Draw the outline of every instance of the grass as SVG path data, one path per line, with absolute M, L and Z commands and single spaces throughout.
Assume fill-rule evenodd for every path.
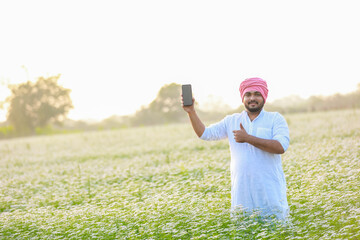
M 0 141 L 0 238 L 9 239 L 232 239 L 360 239 L 360 110 L 348 110 L 307 114 L 287 115 L 291 137 L 291 145 L 283 157 L 283 166 L 287 181 L 289 203 L 291 211 L 290 224 L 282 225 L 276 222 L 256 220 L 256 215 L 233 220 L 230 215 L 230 194 L 229 149 L 226 141 L 206 142 L 197 139 L 189 124 L 139 128 L 4 140 Z

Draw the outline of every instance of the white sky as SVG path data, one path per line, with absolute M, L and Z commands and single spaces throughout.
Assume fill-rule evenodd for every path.
M 72 90 L 71 96 L 75 108 L 68 116 L 73 119 L 103 119 L 114 114 L 121 115 L 131 114 L 154 99 L 158 91 L 163 85 L 171 82 L 192 84 L 194 95 L 200 105 L 207 101 L 209 95 L 222 97 L 225 103 L 235 108 L 241 104 L 238 89 L 240 82 L 245 78 L 257 76 L 267 80 L 269 88 L 269 101 L 291 95 L 306 97 L 313 95 L 327 95 L 354 91 L 360 80 L 360 36 L 359 31 L 360 15 L 357 1 L 308 0 L 298 1 L 285 0 L 237 1 L 173 1 L 169 0 L 159 1 L 78 1 L 33 1 L 0 1 L 0 83 L 0 101 L 4 100 L 9 93 L 4 83 L 18 83 L 41 76 L 61 73 L 60 84 Z M 5 120 L 6 113 L 1 111 L 0 120 Z

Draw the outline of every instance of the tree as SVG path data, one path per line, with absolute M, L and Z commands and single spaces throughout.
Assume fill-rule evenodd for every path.
M 54 123 L 57 124 L 62 122 L 65 118 L 68 112 L 73 106 L 69 95 L 71 90 L 62 87 L 58 85 L 58 81 L 60 75 L 45 78 L 40 76 L 35 83 L 29 81 L 21 84 L 8 86 L 13 94 L 6 100 L 9 104 L 7 120 L 14 126 L 16 132 L 20 134 L 33 134 L 36 127 L 43 127 L 50 123 Z
M 181 85 L 175 83 L 171 83 L 163 86 L 159 91 L 156 98 L 146 107 L 142 107 L 135 115 L 135 119 L 132 121 L 136 125 L 149 125 L 166 123 L 173 122 L 177 122 L 184 118 L 183 111 L 181 107 L 180 97 L 181 91 Z
M 172 84 L 165 85 L 160 89 L 155 100 L 151 102 L 149 108 L 151 112 L 158 113 L 162 113 L 163 117 L 166 122 L 171 121 L 175 121 L 179 117 L 179 113 L 183 113 L 181 108 L 180 97 L 180 91 L 181 85 L 174 83 L 170 83 Z

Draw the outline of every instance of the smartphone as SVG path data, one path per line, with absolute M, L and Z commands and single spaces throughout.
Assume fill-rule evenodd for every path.
M 190 84 L 184 84 L 186 85 L 182 85 L 182 93 L 184 106 L 189 106 L 193 105 L 192 94 L 192 89 Z

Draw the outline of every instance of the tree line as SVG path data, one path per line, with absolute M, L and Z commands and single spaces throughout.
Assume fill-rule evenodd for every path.
M 180 104 L 181 85 L 174 83 L 164 85 L 159 91 L 155 99 L 147 105 L 142 107 L 134 114 L 130 116 L 112 116 L 100 122 L 90 124 L 84 121 L 74 121 L 66 117 L 69 111 L 73 106 L 70 96 L 71 90 L 63 87 L 58 84 L 59 75 L 48 77 L 39 77 L 35 83 L 29 81 L 25 83 L 14 85 L 10 85 L 11 95 L 2 103 L 2 107 L 7 107 L 8 113 L 6 122 L 0 124 L 0 138 L 6 138 L 31 135 L 42 134 L 64 133 L 78 131 L 113 129 L 142 126 L 187 122 L 187 117 Z M 307 99 L 304 99 L 297 96 L 291 96 L 281 99 L 276 100 L 270 103 L 266 103 L 265 108 L 268 111 L 275 111 L 285 114 L 305 112 L 322 111 L 353 108 L 360 108 L 360 82 L 356 91 L 346 94 L 337 94 L 329 96 L 313 96 Z M 198 108 L 198 113 L 205 122 L 216 121 L 222 119 L 225 115 L 243 111 L 245 109 L 239 100 L 239 107 L 230 111 L 217 106 L 213 108 L 219 110 L 205 111 Z

